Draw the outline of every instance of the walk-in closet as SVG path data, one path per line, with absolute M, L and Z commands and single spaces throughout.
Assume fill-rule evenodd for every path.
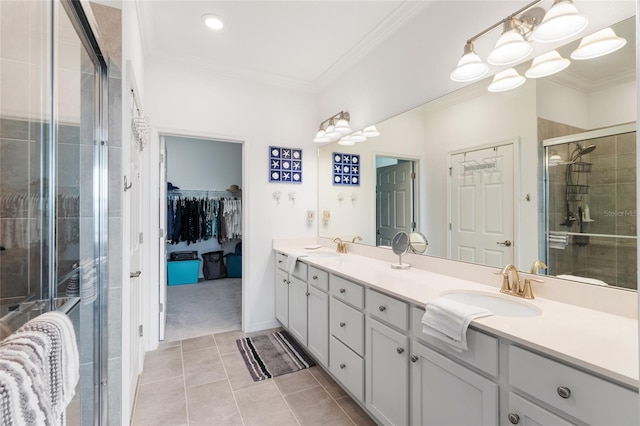
M 166 285 L 164 341 L 174 341 L 232 330 L 241 329 L 242 297 L 242 143 L 174 136 L 164 136 L 163 140 L 165 153 L 165 169 L 160 173 L 166 177 L 166 221 Z

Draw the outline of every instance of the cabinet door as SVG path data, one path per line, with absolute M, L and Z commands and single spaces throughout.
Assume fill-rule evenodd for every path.
M 412 424 L 429 425 L 458 425 L 462 426 L 473 425 L 493 426 L 498 424 L 498 386 L 493 382 L 429 349 L 420 343 L 413 341 L 411 359 L 412 370 L 411 374 L 412 384 Z
M 562 426 L 571 426 L 572 424 L 542 408 L 523 398 L 511 392 L 509 394 L 509 408 L 506 414 L 509 424 L 515 424 L 521 426 L 543 426 L 547 425 Z
M 275 290 L 276 294 L 275 301 L 276 318 L 285 328 L 289 328 L 289 293 L 288 274 L 280 269 L 276 269 Z
M 307 301 L 308 295 L 306 282 L 292 276 L 289 285 L 289 331 L 299 342 L 306 346 L 307 344 Z
M 383 425 L 407 425 L 408 421 L 408 337 L 373 319 L 367 317 L 366 326 L 366 384 L 367 388 L 366 397 L 366 406 Z
M 327 294 L 310 285 L 308 288 L 310 294 L 308 298 L 308 348 L 314 358 L 322 365 L 328 366 L 329 327 L 328 322 L 329 302 Z

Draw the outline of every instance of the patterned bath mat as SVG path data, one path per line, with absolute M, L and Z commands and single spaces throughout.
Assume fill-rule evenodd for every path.
M 237 339 L 236 343 L 243 358 L 246 366 L 254 381 L 260 381 L 308 368 L 316 365 L 313 361 L 286 331 L 280 331 L 269 334 Z

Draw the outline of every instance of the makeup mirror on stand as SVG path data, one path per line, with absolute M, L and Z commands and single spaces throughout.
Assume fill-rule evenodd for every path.
M 398 263 L 392 263 L 390 268 L 397 269 L 406 269 L 410 267 L 410 264 L 402 263 L 402 255 L 406 254 L 409 249 L 410 244 L 409 236 L 405 231 L 400 231 L 393 237 L 392 242 L 392 251 L 400 257 Z

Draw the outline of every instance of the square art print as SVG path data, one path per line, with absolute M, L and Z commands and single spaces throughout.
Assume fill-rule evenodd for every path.
M 356 154 L 348 154 L 333 152 L 333 185 L 360 185 L 360 155 Z
M 302 183 L 302 149 L 287 148 L 283 147 L 271 146 L 269 148 L 269 182 L 277 182 Z

